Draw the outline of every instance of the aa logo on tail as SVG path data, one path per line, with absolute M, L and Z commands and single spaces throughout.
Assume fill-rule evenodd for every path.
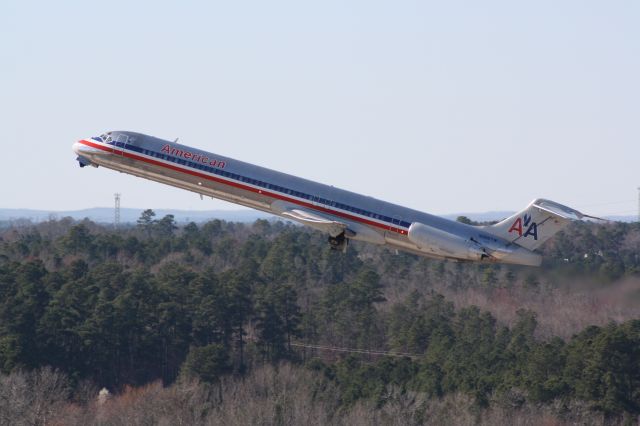
M 526 214 L 521 218 L 517 218 L 512 225 L 508 231 L 509 233 L 516 232 L 519 236 L 523 237 L 533 236 L 534 240 L 538 240 L 537 224 L 531 220 L 531 215 Z M 524 229 L 524 234 L 522 233 Z

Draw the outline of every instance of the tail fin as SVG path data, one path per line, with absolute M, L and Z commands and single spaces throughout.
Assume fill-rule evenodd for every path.
M 530 250 L 535 250 L 552 236 L 574 220 L 580 220 L 584 218 L 602 219 L 584 214 L 576 210 L 552 201 L 544 199 L 535 199 L 524 210 L 494 225 L 485 227 L 484 230 L 494 235 Z

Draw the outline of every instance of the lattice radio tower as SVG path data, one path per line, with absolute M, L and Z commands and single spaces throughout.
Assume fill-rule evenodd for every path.
M 114 216 L 114 226 L 116 229 L 119 228 L 120 222 L 120 198 L 121 194 L 119 193 L 115 193 L 114 196 L 115 201 Z

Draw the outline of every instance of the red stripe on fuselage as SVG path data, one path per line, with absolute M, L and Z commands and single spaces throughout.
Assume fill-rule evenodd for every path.
M 406 235 L 406 231 L 399 228 L 388 225 L 384 225 L 379 223 L 338 211 L 315 205 L 265 190 L 255 188 L 209 175 L 198 172 L 144 157 L 122 150 L 115 149 L 86 140 L 80 140 L 79 142 L 88 146 L 121 156 L 144 162 L 201 178 L 230 186 L 250 192 L 289 202 L 315 210 L 355 221 L 386 230 Z

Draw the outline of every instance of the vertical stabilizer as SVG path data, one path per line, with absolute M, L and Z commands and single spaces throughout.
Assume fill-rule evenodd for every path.
M 528 205 L 525 209 L 498 223 L 484 228 L 488 232 L 501 238 L 530 250 L 535 250 L 547 240 L 574 220 L 580 220 L 586 218 L 600 219 L 595 217 L 586 215 L 574 209 L 552 201 L 543 199 L 536 199 Z

